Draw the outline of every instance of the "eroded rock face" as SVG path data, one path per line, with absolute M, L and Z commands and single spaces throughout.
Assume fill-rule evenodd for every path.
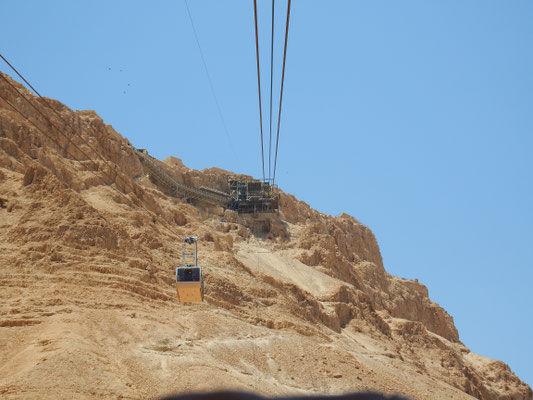
M 370 229 L 344 213 L 336 217 L 322 214 L 289 194 L 281 193 L 281 213 L 259 218 L 239 215 L 231 211 L 198 207 L 168 196 L 147 177 L 130 143 L 91 111 L 73 111 L 56 101 L 48 100 L 61 119 L 14 81 L 17 88 L 51 120 L 50 124 L 1 80 L 0 94 L 17 107 L 35 126 L 0 99 L 0 197 L 8 199 L 9 208 L 0 209 L 0 366 L 0 394 L 9 397 L 25 391 L 44 397 L 114 396 L 155 397 L 178 390 L 213 389 L 213 379 L 232 388 L 251 389 L 265 394 L 310 393 L 335 393 L 370 389 L 422 399 L 533 399 L 531 389 L 514 375 L 506 364 L 473 354 L 461 343 L 451 315 L 429 299 L 427 287 L 418 282 L 394 277 L 386 272 L 377 241 Z M 205 270 L 206 304 L 188 307 L 176 303 L 173 270 L 181 262 L 182 236 L 200 236 L 200 263 Z M 232 173 L 214 168 L 193 171 L 173 156 L 158 164 L 179 182 L 227 191 L 227 179 Z M 187 370 L 192 379 L 186 383 L 174 379 L 179 370 Z

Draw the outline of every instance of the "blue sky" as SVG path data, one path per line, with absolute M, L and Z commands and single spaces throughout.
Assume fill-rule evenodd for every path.
M 327 214 L 349 213 L 375 231 L 387 270 L 394 275 L 418 279 L 428 286 L 430 297 L 447 309 L 454 318 L 462 341 L 476 353 L 505 361 L 520 378 L 533 385 L 532 355 L 533 303 L 531 299 L 533 228 L 533 4 L 528 0 L 414 1 L 294 0 L 292 10 L 277 176 L 280 187 Z M 213 166 L 261 177 L 259 130 L 252 0 L 188 0 L 230 138 L 223 131 L 183 1 L 27 1 L 1 0 L 0 52 L 15 64 L 43 95 L 58 99 L 74 109 L 93 109 L 137 147 L 146 148 L 157 158 L 180 157 L 188 167 L 200 169 Z M 259 0 L 259 10 L 264 94 L 268 92 L 270 2 Z M 278 0 L 274 84 L 279 92 L 285 1 Z M 13 75 L 3 63 L 1 70 Z

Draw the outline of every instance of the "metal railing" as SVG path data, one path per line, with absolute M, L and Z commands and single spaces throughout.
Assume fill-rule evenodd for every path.
M 135 149 L 136 154 L 143 165 L 155 181 L 160 185 L 166 188 L 171 196 L 197 200 L 206 203 L 210 205 L 219 206 L 227 208 L 231 200 L 230 195 L 223 195 L 222 192 L 216 193 L 214 191 L 208 192 L 205 190 L 194 188 L 177 182 L 160 167 L 155 164 L 151 159 L 152 158 L 139 150 Z

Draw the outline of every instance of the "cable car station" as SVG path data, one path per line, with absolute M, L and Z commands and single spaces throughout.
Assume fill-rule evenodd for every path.
M 277 212 L 279 208 L 279 201 L 280 195 L 276 191 L 276 185 L 271 185 L 268 180 L 263 181 L 251 179 L 239 179 L 235 177 L 230 177 L 228 181 L 229 193 L 224 192 L 206 187 L 196 188 L 176 182 L 165 170 L 157 165 L 152 157 L 148 155 L 147 151 L 136 149 L 135 152 L 144 167 L 155 183 L 161 187 L 169 196 L 183 198 L 194 203 L 200 203 L 212 206 L 219 206 L 227 209 L 234 210 L 241 214 L 246 213 L 250 214 L 271 213 Z

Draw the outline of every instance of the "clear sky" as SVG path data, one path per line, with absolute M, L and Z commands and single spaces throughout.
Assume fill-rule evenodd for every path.
M 327 214 L 349 213 L 373 230 L 380 245 L 386 269 L 398 277 L 417 278 L 428 286 L 430 296 L 453 316 L 462 341 L 476 353 L 507 362 L 523 381 L 533 384 L 532 350 L 533 302 L 531 297 L 533 232 L 533 2 L 529 0 L 364 1 L 348 0 L 293 0 L 277 176 L 280 187 Z M 15 64 L 43 95 L 57 99 L 74 109 L 93 109 L 138 148 L 147 148 L 156 158 L 180 157 L 188 167 L 199 169 L 213 166 L 261 177 L 259 126 L 252 0 L 189 0 L 189 5 L 230 138 L 225 133 L 212 96 L 183 0 L 163 1 L 60 1 L 0 0 L 0 52 Z M 264 93 L 268 95 L 270 1 L 258 0 Z M 279 92 L 283 28 L 287 0 L 278 0 L 274 84 Z M 265 118 L 268 122 L 268 101 L 264 100 Z M 13 75 L 2 62 L 0 70 Z

